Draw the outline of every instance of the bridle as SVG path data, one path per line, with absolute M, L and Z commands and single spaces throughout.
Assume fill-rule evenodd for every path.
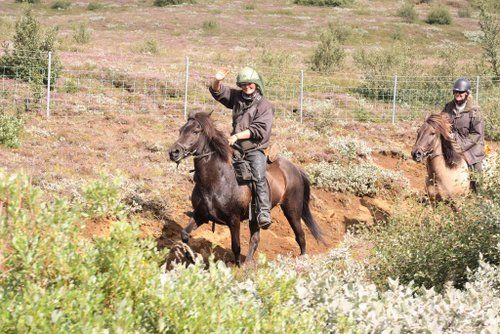
M 197 148 L 193 149 L 195 150 L 190 151 L 183 145 L 181 143 L 177 143 L 177 144 L 183 151 L 184 152 L 182 156 L 177 162 L 178 164 L 183 160 L 189 156 L 193 156 L 194 159 L 199 159 L 210 156 L 214 153 L 216 152 L 212 151 L 206 152 L 204 153 L 196 154 Z M 201 128 L 201 125 L 196 119 L 192 118 L 190 118 L 190 120 L 196 121 Z

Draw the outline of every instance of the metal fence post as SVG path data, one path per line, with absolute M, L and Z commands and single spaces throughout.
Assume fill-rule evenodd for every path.
M 392 124 L 395 124 L 396 111 L 396 107 L 397 89 L 397 75 L 395 75 L 394 78 L 394 83 L 393 96 L 393 100 L 392 117 Z
M 303 123 L 303 97 L 304 79 L 304 72 L 305 71 L 301 70 L 300 85 L 300 94 L 299 98 L 300 108 L 300 123 Z
M 50 103 L 51 93 L 50 89 L 51 85 L 51 52 L 49 52 L 48 55 L 48 67 L 47 86 L 47 92 L 46 111 L 46 116 L 49 117 L 50 115 Z
M 476 92 L 475 96 L 476 94 L 475 100 L 476 98 L 476 104 L 480 103 L 479 102 L 479 90 L 480 78 L 481 77 L 477 76 L 476 81 Z
M 185 78 L 184 97 L 184 118 L 187 119 L 187 105 L 188 89 L 189 71 L 189 58 L 190 57 L 186 56 L 185 74 Z

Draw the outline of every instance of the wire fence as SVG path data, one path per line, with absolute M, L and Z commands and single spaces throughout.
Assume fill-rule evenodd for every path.
M 75 68 L 58 69 L 58 79 L 50 81 L 50 60 L 46 68 L 37 68 L 31 73 L 18 73 L 14 67 L 0 67 L 0 111 L 10 109 L 17 112 L 34 111 L 49 115 L 53 114 L 76 115 L 83 113 L 128 112 L 142 113 L 155 112 L 184 115 L 194 110 L 230 112 L 212 99 L 208 90 L 214 74 L 222 65 L 192 60 L 186 57 L 185 62 L 141 62 L 139 67 L 137 60 L 133 59 L 133 66 L 113 66 L 112 62 L 102 66 L 97 62 Z M 275 107 L 276 114 L 302 121 L 310 119 L 316 121 L 327 120 L 377 122 L 398 122 L 417 119 L 427 114 L 440 111 L 445 102 L 451 99 L 451 88 L 456 77 L 409 77 L 402 73 L 392 76 L 375 76 L 345 73 L 338 73 L 328 76 L 289 66 L 259 67 L 259 71 L 263 74 L 266 85 L 266 95 Z M 498 78 L 483 76 L 470 77 L 473 96 L 482 107 L 498 109 L 500 99 Z M 227 80 L 229 86 L 233 83 L 238 67 L 233 66 Z

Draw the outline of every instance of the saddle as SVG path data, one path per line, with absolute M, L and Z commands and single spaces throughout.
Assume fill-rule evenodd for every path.
M 233 161 L 232 161 L 238 183 L 241 184 L 249 183 L 254 181 L 252 172 L 251 167 L 249 162 L 243 158 L 241 151 L 235 149 L 233 156 Z M 267 162 L 268 164 L 272 163 L 278 159 L 279 155 L 279 148 L 277 144 L 273 143 L 267 148 L 263 150 L 267 158 Z

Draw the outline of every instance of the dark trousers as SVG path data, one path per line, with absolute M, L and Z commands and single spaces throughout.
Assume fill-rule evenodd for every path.
M 470 180 L 470 186 L 473 192 L 477 193 L 478 190 L 480 186 L 479 179 L 482 172 L 482 161 L 481 161 L 468 166 L 471 173 Z
M 253 176 L 256 181 L 254 181 L 254 193 L 253 195 L 256 206 L 257 215 L 263 214 L 270 218 L 271 203 L 270 202 L 269 190 L 266 179 L 267 158 L 262 150 L 257 150 L 246 153 L 244 159 L 248 161 L 250 164 Z

